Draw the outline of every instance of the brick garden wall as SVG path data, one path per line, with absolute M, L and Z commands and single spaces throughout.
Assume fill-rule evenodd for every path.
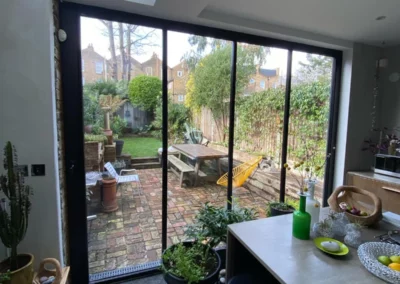
M 54 39 L 54 60 L 55 84 L 56 106 L 57 129 L 58 151 L 59 177 L 61 208 L 62 227 L 63 249 L 64 264 L 69 265 L 69 245 L 68 238 L 67 209 L 66 198 L 65 175 L 64 144 L 64 134 L 62 102 L 63 102 L 61 78 L 61 63 L 60 44 L 57 37 L 57 32 L 59 28 L 59 4 L 58 0 L 52 0 L 53 6 Z

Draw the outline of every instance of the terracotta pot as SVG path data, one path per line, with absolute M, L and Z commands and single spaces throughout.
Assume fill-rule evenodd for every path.
M 117 197 L 116 198 L 117 188 L 117 184 L 116 179 L 104 179 L 102 180 L 103 192 L 103 203 L 102 201 L 103 212 L 107 213 L 112 212 L 118 210 Z
M 34 275 L 33 264 L 34 260 L 34 256 L 30 254 L 20 254 L 16 257 L 18 257 L 18 262 L 20 266 L 23 266 L 17 270 L 11 272 L 11 280 L 3 282 L 5 284 L 31 284 L 33 280 Z M 0 271 L 3 272 L 9 270 L 10 266 L 10 259 L 8 258 L 0 263 Z
M 93 125 L 86 125 L 84 128 L 85 133 L 90 134 L 92 133 Z

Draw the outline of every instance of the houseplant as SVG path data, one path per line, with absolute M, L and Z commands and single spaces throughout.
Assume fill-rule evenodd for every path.
M 199 211 L 195 218 L 193 225 L 188 226 L 186 232 L 185 231 L 186 236 L 192 239 L 203 240 L 210 246 L 214 248 L 222 244 L 216 251 L 219 255 L 222 263 L 221 267 L 225 269 L 226 253 L 226 246 L 228 225 L 241 222 L 255 220 L 258 214 L 254 209 L 241 208 L 237 206 L 233 206 L 232 210 L 229 210 L 224 207 L 216 207 L 207 202 Z
M 215 284 L 218 280 L 218 273 L 220 269 L 221 263 L 220 257 L 218 255 L 209 245 L 202 244 L 201 242 L 184 242 L 172 246 L 165 250 L 162 257 L 162 269 L 164 272 L 164 279 L 169 284 L 193 283 L 210 284 Z
M 17 167 L 17 158 L 16 151 L 11 142 L 7 142 L 4 151 L 4 168 L 8 173 L 0 176 L 0 190 L 7 197 L 2 199 L 0 206 L 0 237 L 3 243 L 6 247 L 11 249 L 11 256 L 7 259 L 0 263 L 0 274 L 9 271 L 10 281 L 11 284 L 17 284 L 32 283 L 33 277 L 33 265 L 34 257 L 30 254 L 18 254 L 17 249 L 20 242 L 24 239 L 28 225 L 28 216 L 30 211 L 31 205 L 29 198 L 32 193 L 30 187 L 24 184 L 24 180 L 21 174 L 14 171 Z
M 267 204 L 266 215 L 269 217 L 279 216 L 282 215 L 289 214 L 293 213 L 296 209 L 296 208 L 289 204 L 284 202 L 271 202 Z

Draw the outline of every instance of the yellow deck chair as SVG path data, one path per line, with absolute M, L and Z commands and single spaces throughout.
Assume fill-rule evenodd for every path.
M 262 156 L 259 156 L 255 158 L 238 166 L 233 169 L 233 187 L 239 187 L 243 185 L 243 184 L 251 174 L 258 165 L 262 159 Z M 217 182 L 218 185 L 227 186 L 228 184 L 228 173 L 227 173 L 222 176 L 221 176 Z

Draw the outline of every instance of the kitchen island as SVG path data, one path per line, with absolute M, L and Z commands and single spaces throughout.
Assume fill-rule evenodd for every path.
M 296 284 L 317 283 L 332 284 L 341 283 L 364 284 L 376 284 L 385 283 L 365 269 L 359 260 L 356 249 L 350 248 L 349 254 L 341 257 L 328 255 L 316 248 L 312 240 L 304 241 L 292 237 L 292 214 L 230 225 L 228 230 L 227 259 L 227 275 L 228 281 L 234 276 L 241 274 L 251 274 L 256 278 L 262 280 L 261 283 L 279 283 Z M 365 229 L 362 236 L 363 241 L 380 241 L 373 238 L 395 228 L 391 225 L 381 221 L 376 227 Z M 321 218 L 325 218 L 329 212 L 329 208 L 322 208 L 321 213 Z

